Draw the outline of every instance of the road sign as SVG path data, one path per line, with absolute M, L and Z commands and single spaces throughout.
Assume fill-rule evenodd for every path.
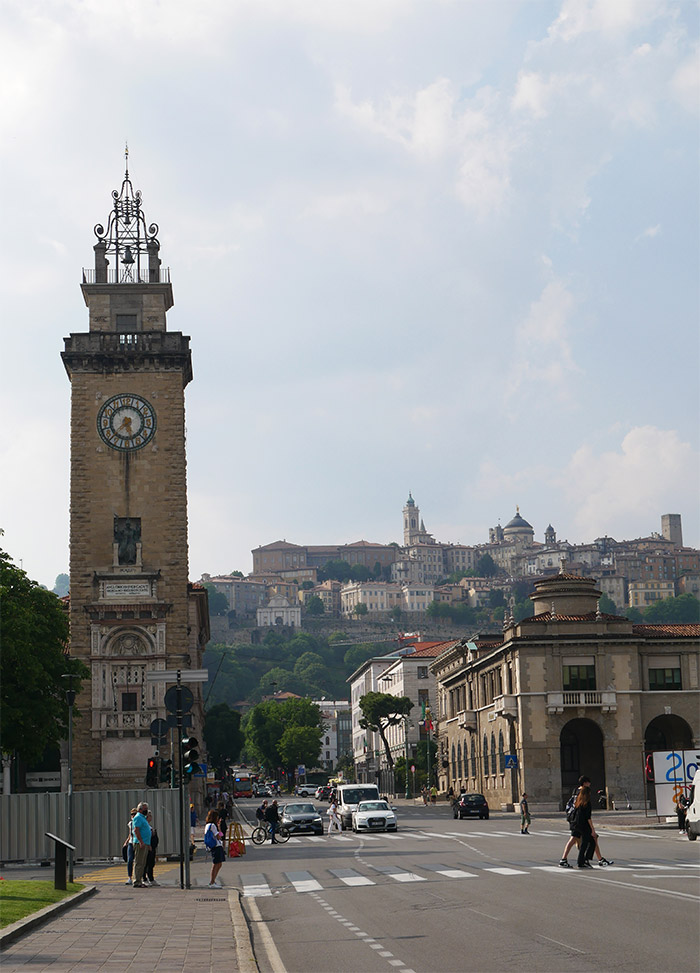
M 518 760 L 517 755 L 511 754 L 504 755 L 505 763 L 505 769 L 517 769 L 518 765 Z
M 181 669 L 183 670 L 149 670 L 146 674 L 146 681 L 153 682 L 177 682 L 179 673 L 181 683 L 194 682 L 207 682 L 209 677 L 207 669 L 195 670 Z
M 306 776 L 306 772 L 305 765 L 300 764 L 297 768 L 297 776 L 305 777 Z
M 178 707 L 178 687 L 172 687 L 166 691 L 164 699 L 166 707 L 170 713 L 177 713 Z M 194 696 L 190 689 L 186 686 L 182 686 L 179 691 L 181 695 L 181 704 L 180 708 L 182 713 L 186 713 L 191 710 L 194 702 Z
M 166 742 L 168 733 L 168 725 L 165 719 L 154 719 L 150 725 L 150 731 L 152 739 L 155 739 L 158 743 L 162 743 Z
M 411 769 L 410 767 L 411 772 L 415 774 L 416 770 L 416 769 L 415 765 L 411 765 Z

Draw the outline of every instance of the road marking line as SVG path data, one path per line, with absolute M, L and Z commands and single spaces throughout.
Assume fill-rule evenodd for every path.
M 568 944 L 552 939 L 549 937 L 540 934 L 536 934 L 536 938 L 541 938 L 570 950 L 574 951 L 581 954 L 586 952 Z
M 477 877 L 474 873 L 468 872 L 458 869 L 436 869 L 437 873 L 449 878 L 466 878 Z
M 482 870 L 494 873 L 504 875 L 524 875 L 528 874 L 528 872 L 510 868 L 502 867 L 487 867 Z
M 410 882 L 421 882 L 427 879 L 413 873 L 405 871 L 403 872 L 389 872 L 389 877 L 399 882 L 407 883 Z
M 293 886 L 299 892 L 323 891 L 323 886 L 307 871 L 292 871 L 284 873 L 287 878 Z M 332 907 L 328 907 L 333 915 Z
M 267 882 L 262 874 L 250 874 L 252 875 L 242 876 L 243 888 L 242 894 L 247 897 L 260 897 L 271 896 L 272 892 Z
M 248 908 L 252 919 L 258 926 L 258 932 L 264 948 L 265 949 L 272 973 L 287 973 L 276 946 L 267 926 L 262 917 L 256 902 L 252 899 L 248 904 Z
M 630 883 L 607 879 L 601 876 L 598 881 L 603 883 L 616 885 L 629 889 L 635 889 L 644 892 L 679 898 L 688 899 L 694 901 L 700 901 L 700 896 L 687 893 L 638 885 Z

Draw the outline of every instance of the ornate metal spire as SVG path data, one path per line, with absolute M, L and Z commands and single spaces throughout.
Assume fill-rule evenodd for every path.
M 106 229 L 102 223 L 95 224 L 94 231 L 99 243 L 95 244 L 95 283 L 161 283 L 160 259 L 158 255 L 160 246 L 157 236 L 159 228 L 155 222 L 147 226 L 143 211 L 140 191 L 134 191 L 128 169 L 128 143 L 125 147 L 125 172 L 120 191 L 112 191 L 113 208 L 109 215 Z M 115 259 L 115 268 L 109 272 L 107 255 L 113 255 Z

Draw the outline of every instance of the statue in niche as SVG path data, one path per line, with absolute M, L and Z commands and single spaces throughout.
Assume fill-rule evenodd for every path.
M 123 565 L 137 564 L 137 546 L 141 541 L 141 523 L 140 518 L 122 518 L 114 517 L 114 541 L 118 549 L 118 564 Z

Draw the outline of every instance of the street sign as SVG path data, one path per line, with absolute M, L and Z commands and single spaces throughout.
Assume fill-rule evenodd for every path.
M 181 718 L 182 727 L 186 729 L 193 725 L 193 719 L 191 715 L 185 714 Z M 178 723 L 178 719 L 176 715 L 169 715 L 166 719 L 168 727 L 177 727 Z
M 172 687 L 166 691 L 164 699 L 166 707 L 170 713 L 177 713 L 178 707 L 178 687 Z M 180 708 L 182 713 L 186 713 L 191 710 L 194 702 L 194 696 L 190 689 L 186 686 L 182 686 L 179 691 L 181 695 L 181 704 Z
M 208 681 L 209 675 L 207 669 L 195 670 L 181 669 L 183 670 L 149 670 L 146 674 L 146 681 L 153 682 L 178 682 L 178 672 L 182 683 L 193 682 L 203 682 Z
M 297 768 L 297 776 L 305 777 L 306 775 L 305 765 L 300 764 Z
M 518 765 L 518 760 L 517 755 L 509 754 L 504 755 L 505 763 L 505 769 L 517 769 Z
M 411 772 L 415 774 L 416 770 L 416 769 L 415 765 L 411 765 L 411 769 L 410 767 Z
M 168 729 L 169 729 L 166 720 L 162 719 L 154 719 L 150 725 L 150 731 L 152 739 L 154 739 L 159 743 L 164 743 L 167 741 Z

